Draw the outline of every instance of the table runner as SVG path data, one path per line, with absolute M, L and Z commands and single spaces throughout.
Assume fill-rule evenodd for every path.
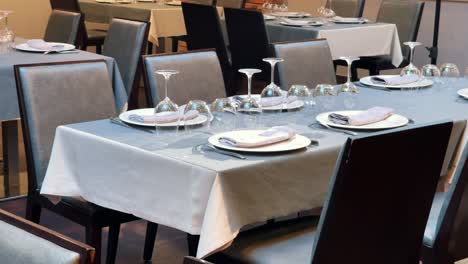
M 102 206 L 133 214 L 139 217 L 193 234 L 201 234 L 197 257 L 203 257 L 228 244 L 234 239 L 243 226 L 319 206 L 323 204 L 339 151 L 346 140 L 346 135 L 318 128 L 312 129 L 306 125 L 313 123 L 313 111 L 296 112 L 262 116 L 262 125 L 269 126 L 285 121 L 301 134 L 318 139 L 321 146 L 282 155 L 247 155 L 247 160 L 240 160 L 214 153 L 200 153 L 192 149 L 194 145 L 206 142 L 208 135 L 202 133 L 153 135 L 136 130 L 114 125 L 107 120 L 62 126 L 57 129 L 53 150 L 46 177 L 41 190 L 43 195 L 78 196 Z M 450 167 L 455 165 L 453 160 L 468 118 L 468 101 L 456 96 L 456 89 L 468 85 L 467 81 L 461 80 L 456 83 L 435 86 L 417 93 L 397 91 L 390 92 L 363 87 L 355 102 L 357 108 L 366 109 L 375 105 L 393 107 L 397 113 L 413 118 L 418 124 L 443 120 L 453 120 L 455 124 L 441 175 L 446 174 Z M 335 98 L 334 110 L 342 109 L 345 102 L 349 103 L 350 97 L 340 96 Z
M 30 53 L 13 50 L 13 51 L 0 55 L 0 120 L 6 120 L 20 118 L 16 88 L 14 69 L 13 66 L 20 64 L 28 64 L 84 60 L 89 60 L 104 59 L 106 62 L 109 70 L 109 74 L 113 84 L 114 93 L 116 101 L 116 106 L 119 112 L 125 107 L 127 100 L 127 95 L 118 67 L 113 58 L 103 56 L 96 54 L 83 51 L 78 51 L 78 53 L 68 54 L 52 54 L 44 55 L 41 53 Z M 17 37 L 16 43 L 22 43 L 26 40 Z

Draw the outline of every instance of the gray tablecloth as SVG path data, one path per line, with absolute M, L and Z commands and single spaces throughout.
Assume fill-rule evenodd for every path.
M 69 196 L 79 196 L 98 205 L 133 214 L 139 217 L 201 236 L 197 255 L 201 257 L 228 244 L 238 233 L 242 226 L 322 205 L 325 198 L 338 154 L 347 137 L 343 134 L 308 125 L 314 123 L 315 110 L 297 112 L 266 114 L 262 117 L 261 127 L 284 124 L 291 126 L 300 134 L 319 140 L 320 145 L 295 152 L 275 155 L 246 155 L 247 160 L 240 160 L 212 152 L 200 152 L 192 147 L 206 142 L 209 135 L 203 133 L 154 135 L 112 124 L 107 120 L 63 126 L 57 129 L 53 150 L 46 177 L 41 192 L 46 195 Z M 378 105 L 393 107 L 397 113 L 410 117 L 418 124 L 448 119 L 456 122 L 447 156 L 443 174 L 450 165 L 465 128 L 468 117 L 468 101 L 455 95 L 458 88 L 468 85 L 467 80 L 440 86 L 440 85 L 415 93 L 398 91 L 389 92 L 361 87 L 361 93 L 355 97 L 340 95 L 327 105 L 331 110 L 340 110 L 347 106 L 363 109 Z M 321 103 L 315 108 L 319 111 L 325 110 Z
M 104 59 L 108 66 L 110 77 L 113 83 L 113 86 L 116 99 L 116 105 L 120 113 L 127 101 L 127 94 L 124 86 L 121 77 L 118 67 L 113 58 L 107 57 L 92 53 L 81 51 L 79 53 L 69 54 L 54 54 L 44 55 L 40 53 L 32 53 L 17 51 L 12 51 L 4 54 L 0 54 L 0 120 L 6 120 L 20 118 L 14 72 L 14 65 L 69 61 L 88 60 Z M 17 44 L 25 41 L 21 39 L 18 39 Z

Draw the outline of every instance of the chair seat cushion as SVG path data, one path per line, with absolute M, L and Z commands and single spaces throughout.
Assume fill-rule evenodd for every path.
M 228 259 L 228 263 L 266 263 L 270 264 L 281 263 L 311 263 L 312 248 L 315 237 L 315 231 L 318 220 L 318 217 L 308 217 L 306 218 L 296 219 L 282 222 L 253 229 L 240 234 L 231 246 L 220 254 L 224 259 Z
M 438 223 L 442 207 L 444 203 L 446 197 L 446 193 L 436 193 L 432 205 L 427 225 L 425 230 L 423 242 L 425 246 L 432 247 L 434 244 L 436 236 L 437 228 Z

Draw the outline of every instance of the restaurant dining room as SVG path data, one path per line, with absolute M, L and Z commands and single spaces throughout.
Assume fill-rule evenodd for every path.
M 468 264 L 468 0 L 0 0 L 0 264 L 131 264 L 136 263 L 177 264 Z

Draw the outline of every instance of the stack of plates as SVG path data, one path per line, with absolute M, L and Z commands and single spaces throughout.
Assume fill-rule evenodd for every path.
M 48 51 L 50 50 L 45 50 L 33 48 L 31 47 L 26 43 L 21 43 L 23 44 L 19 44 L 15 45 L 15 49 L 22 51 L 30 52 L 43 53 Z M 75 46 L 70 44 L 64 43 L 49 42 L 49 44 L 57 46 L 61 46 L 59 50 L 59 52 L 70 51 L 75 49 Z

